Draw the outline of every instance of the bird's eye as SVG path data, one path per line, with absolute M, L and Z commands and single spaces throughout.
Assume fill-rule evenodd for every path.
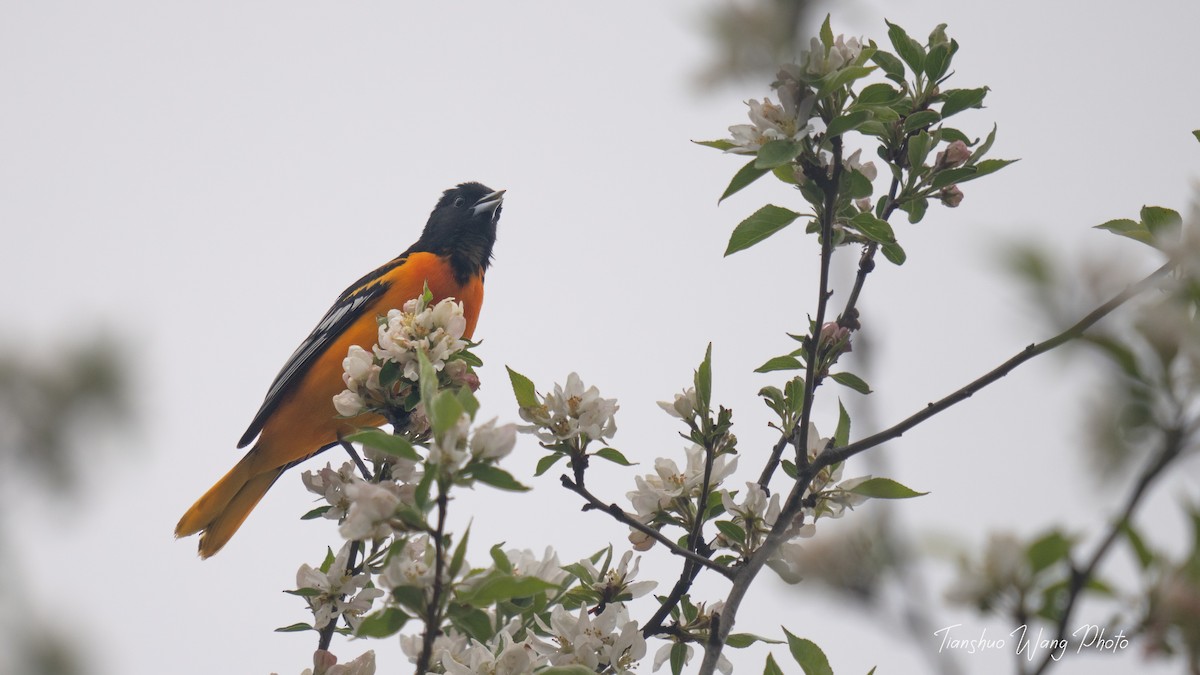
M 461 208 L 465 203 L 465 199 L 462 197 L 457 197 L 453 203 L 454 207 Z

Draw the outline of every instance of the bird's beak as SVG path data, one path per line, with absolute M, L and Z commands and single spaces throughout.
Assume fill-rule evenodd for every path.
M 484 213 L 492 212 L 502 204 L 505 190 L 499 190 L 483 197 L 476 203 L 472 209 L 472 215 L 477 215 Z

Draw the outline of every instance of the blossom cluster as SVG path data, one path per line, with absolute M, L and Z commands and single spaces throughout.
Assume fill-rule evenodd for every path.
M 466 361 L 454 358 L 471 344 L 462 338 L 466 327 L 462 304 L 449 297 L 431 305 L 427 294 L 404 303 L 403 309 L 391 309 L 379 322 L 377 341 L 370 352 L 359 345 L 351 345 L 343 362 L 343 378 L 346 388 L 334 397 L 333 402 L 339 415 L 351 417 L 367 412 L 379 412 L 401 405 L 419 379 L 419 354 L 424 354 L 436 372 L 443 373 L 449 382 L 477 386 L 478 382 Z
M 610 440 L 616 431 L 615 413 L 619 410 L 616 400 L 601 398 L 599 390 L 594 386 L 586 388 L 578 374 L 573 372 L 568 376 L 565 386 L 556 384 L 553 391 L 541 397 L 541 403 L 533 407 L 521 407 L 520 412 L 521 418 L 532 424 L 519 429 L 525 432 L 534 433 L 547 447 L 562 444 L 578 449 L 585 447 L 591 440 Z

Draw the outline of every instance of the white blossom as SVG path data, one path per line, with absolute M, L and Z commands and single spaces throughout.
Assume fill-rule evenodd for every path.
M 375 356 L 382 360 L 395 362 L 401 366 L 404 378 L 416 382 L 419 378 L 419 364 L 417 353 L 424 352 L 436 372 L 444 369 L 446 359 L 466 347 L 468 343 L 461 339 L 466 327 L 462 304 L 449 298 L 442 300 L 432 307 L 427 307 L 422 299 L 418 298 L 406 303 L 403 310 L 392 309 L 388 313 L 385 322 L 379 327 L 378 342 L 374 350 Z
M 350 505 L 345 519 L 339 529 L 341 536 L 348 540 L 381 539 L 394 534 L 390 523 L 401 500 L 398 486 L 395 482 L 373 483 L 356 479 L 343 486 L 343 492 Z
M 348 611 L 347 619 L 356 618 L 369 608 L 374 599 L 382 595 L 382 591 L 375 588 L 364 588 L 370 580 L 369 573 L 349 574 L 346 569 L 352 543 L 348 542 L 339 550 L 327 573 L 306 564 L 302 565 L 297 572 L 297 589 L 316 589 L 319 594 L 304 596 L 314 614 L 315 627 L 321 628 Z
M 856 170 L 863 174 L 869 181 L 874 181 L 878 174 L 877 169 L 873 161 L 868 161 L 863 164 L 860 160 L 862 149 L 857 149 L 850 155 L 843 160 L 844 165 L 847 169 Z
M 534 577 L 558 586 L 569 574 L 562 568 L 557 554 L 552 547 L 547 546 L 542 557 L 538 558 L 533 552 L 527 549 L 523 550 L 512 549 L 505 552 L 511 566 L 513 576 L 523 576 Z
M 491 642 L 494 646 L 486 645 L 476 640 L 471 640 L 469 646 L 457 655 L 447 652 L 441 654 L 440 662 L 448 675 L 525 675 L 532 672 L 544 662 L 543 657 L 536 653 L 528 641 L 514 642 L 508 631 L 501 631 Z
M 314 667 L 303 671 L 301 675 L 374 675 L 376 671 L 375 655 L 373 650 L 369 650 L 358 657 L 344 664 L 338 664 L 336 656 L 325 650 L 317 650 L 313 656 Z
M 690 420 L 694 417 L 697 406 L 697 395 L 694 388 L 689 388 L 680 394 L 676 394 L 673 401 L 660 401 L 656 404 L 671 416 L 686 420 Z
M 754 99 L 747 101 L 751 123 L 729 126 L 734 146 L 727 151 L 736 154 L 756 154 L 766 143 L 779 140 L 801 140 L 812 131 L 806 116 L 801 114 L 800 108 L 790 104 L 790 98 L 781 95 L 781 104 L 776 104 L 766 97 L 762 102 Z
M 330 464 L 316 472 L 306 471 L 301 475 L 302 482 L 309 491 L 322 497 L 331 507 L 323 514 L 326 519 L 340 520 L 346 513 L 351 503 L 344 493 L 345 485 L 356 480 L 354 465 L 346 461 L 337 471 L 333 471 Z
M 611 603 L 598 616 L 592 617 L 585 605 L 575 615 L 559 605 L 552 610 L 550 626 L 545 625 L 539 617 L 538 622 L 544 632 L 548 632 L 553 643 L 538 637 L 531 638 L 533 648 L 555 666 L 578 664 L 594 670 L 606 667 L 619 674 L 628 673 L 646 653 L 646 643 L 635 621 L 630 621 L 623 603 Z
M 811 76 L 821 77 L 840 69 L 851 63 L 861 55 L 862 47 L 861 41 L 857 38 L 846 39 L 843 35 L 838 35 L 826 55 L 824 44 L 817 38 L 812 38 L 810 44 L 811 50 L 803 53 L 801 58 L 803 70 Z
M 464 664 L 467 660 L 466 654 L 472 644 L 470 638 L 452 628 L 449 628 L 435 638 L 431 652 L 431 663 L 443 663 L 448 658 Z M 423 636 L 419 632 L 400 636 L 400 642 L 401 648 L 412 664 L 417 662 L 423 649 Z
M 685 451 L 687 456 L 687 466 L 682 472 L 673 460 L 659 457 L 655 462 L 655 473 L 634 478 L 637 490 L 626 493 L 639 517 L 646 523 L 660 512 L 668 508 L 675 499 L 692 498 L 699 495 L 703 483 L 706 451 L 702 446 L 694 445 Z M 736 469 L 738 459 L 735 455 L 731 461 L 727 454 L 714 458 L 708 489 L 713 490 Z
M 619 407 L 615 399 L 603 399 L 595 385 L 586 389 L 578 374 L 573 372 L 569 375 L 565 386 L 556 384 L 553 392 L 544 396 L 542 405 L 532 408 L 521 408 L 520 417 L 533 424 L 520 430 L 535 433 L 542 442 L 548 444 L 579 439 L 583 442 L 611 438 L 616 432 L 615 414 Z
M 496 426 L 496 418 L 475 427 L 470 442 L 470 448 L 472 456 L 477 459 L 488 460 L 498 460 L 510 454 L 516 443 L 516 427 L 513 423 Z
M 412 586 L 422 588 L 429 586 L 433 583 L 435 571 L 434 561 L 436 552 L 430 544 L 427 534 L 409 539 L 400 550 L 392 556 L 378 577 L 379 583 L 389 589 L 404 586 Z
M 634 559 L 632 551 L 626 551 L 616 568 L 610 568 L 603 576 L 590 560 L 585 558 L 578 563 L 586 569 L 595 581 L 591 585 L 593 590 L 597 591 L 602 597 L 609 601 L 633 599 L 647 594 L 657 586 L 657 581 L 647 581 L 633 582 L 639 570 L 640 556 Z M 632 568 L 629 567 L 632 559 Z
M 461 466 L 469 456 L 468 449 L 468 441 L 471 419 L 468 413 L 462 412 L 455 423 L 447 428 L 435 437 L 429 449 L 428 462 L 439 466 L 447 470 L 453 470 Z

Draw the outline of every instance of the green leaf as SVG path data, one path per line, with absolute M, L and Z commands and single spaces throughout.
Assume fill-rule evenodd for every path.
M 557 453 L 557 452 L 545 456 L 540 459 L 536 465 L 535 476 L 540 476 L 550 469 L 554 464 L 566 457 L 565 453 Z
M 399 632 L 410 618 L 408 614 L 395 607 L 389 607 L 372 614 L 363 619 L 355 633 L 359 637 L 386 638 Z
M 503 549 L 501 544 L 495 544 L 489 550 L 489 555 L 493 562 L 493 566 L 498 570 L 506 574 L 511 574 L 513 569 L 511 563 Z
M 747 647 L 757 642 L 761 642 L 769 644 L 782 644 L 784 641 L 775 640 L 749 633 L 737 633 L 735 634 L 729 634 L 726 639 L 726 646 L 739 649 Z
M 731 141 L 726 139 L 716 139 L 718 140 L 700 141 L 692 141 L 693 143 L 704 146 L 724 151 L 727 151 L 733 148 L 737 147 L 737 145 Z
M 1164 237 L 1170 237 L 1178 233 L 1182 225 L 1182 218 L 1178 212 L 1164 207 L 1143 206 L 1140 213 L 1141 220 L 1153 238 L 1158 241 L 1164 241 Z
M 796 176 L 797 169 L 794 164 L 786 164 L 778 166 L 770 171 L 780 181 L 790 185 L 798 186 L 800 183 Z
M 964 182 L 976 179 L 995 172 L 1020 160 L 986 159 L 975 164 L 976 172 L 971 176 L 958 182 Z
M 1128 219 L 1116 219 L 1093 227 L 1097 229 L 1103 229 L 1118 235 L 1133 239 L 1140 242 L 1148 244 L 1152 243 L 1153 238 L 1149 231 L 1143 223 L 1138 222 Z
M 623 454 L 614 448 L 606 447 L 592 453 L 596 456 L 601 457 L 607 460 L 622 466 L 633 466 L 634 464 L 627 459 Z
M 834 442 L 836 447 L 845 447 L 849 442 L 849 436 L 851 425 L 851 420 L 846 410 L 839 397 L 839 416 L 837 425 L 834 436 Z
M 694 384 L 701 415 L 706 417 L 711 407 L 712 384 L 711 363 L 712 344 L 709 342 L 704 357 L 694 374 Z
M 795 221 L 801 215 L 789 209 L 767 204 L 743 221 L 735 228 L 724 255 L 728 256 L 734 253 L 751 247 L 759 243 Z
M 768 653 L 763 673 L 763 675 L 784 675 L 771 653 Z
M 948 44 L 939 44 L 930 48 L 925 60 L 924 67 L 926 74 L 930 80 L 935 82 L 943 77 L 948 69 L 951 59 L 951 52 Z
M 801 151 L 803 146 L 794 140 L 771 140 L 760 147 L 753 167 L 760 169 L 770 169 L 790 163 Z
M 477 585 L 473 587 L 461 597 L 461 601 L 476 607 L 484 607 L 515 598 L 524 598 L 538 595 L 557 588 L 556 586 L 533 576 L 516 576 L 499 574 L 485 579 Z
M 916 198 L 905 203 L 901 208 L 907 212 L 909 222 L 913 224 L 918 223 L 924 216 L 928 207 L 928 199 L 924 198 Z
M 733 177 L 729 185 L 719 199 L 718 203 L 738 192 L 752 183 L 770 171 L 770 169 L 762 168 L 756 166 L 757 159 L 753 159 L 739 170 Z
M 419 369 L 419 382 L 420 400 L 425 406 L 427 412 L 429 411 L 434 397 L 437 392 L 438 379 L 435 371 L 424 350 L 417 349 Z M 428 288 L 426 284 L 426 292 Z
M 480 642 L 486 642 L 492 638 L 496 632 L 487 613 L 476 607 L 465 605 L 451 605 L 448 612 L 448 616 L 453 626 L 463 633 Z
M 906 260 L 906 254 L 899 244 L 894 242 L 881 244 L 881 249 L 886 259 L 896 265 L 902 265 Z
M 850 222 L 856 229 L 871 240 L 882 243 L 895 242 L 895 235 L 889 223 L 877 217 L 872 212 L 861 212 L 853 217 Z
M 860 170 L 849 170 L 843 173 L 845 195 L 852 199 L 858 199 L 870 196 L 873 192 L 873 185 L 870 180 Z
M 319 589 L 313 588 L 298 588 L 300 589 L 288 590 L 284 590 L 283 593 L 301 597 L 315 597 L 320 595 L 324 592 Z
M 825 53 L 827 54 L 834 44 L 834 35 L 833 35 L 830 23 L 830 14 L 827 14 L 822 24 L 819 32 L 819 36 L 822 44 L 825 48 Z
M 925 164 L 933 145 L 933 141 L 932 136 L 927 132 L 923 131 L 914 135 L 908 142 L 908 158 L 910 167 L 914 170 L 918 169 Z
M 1027 550 L 1026 555 L 1035 574 L 1062 560 L 1067 560 L 1070 553 L 1071 541 L 1059 532 L 1055 531 L 1047 534 L 1030 544 Z
M 890 85 L 886 83 L 877 83 L 866 86 L 858 95 L 855 102 L 856 106 L 877 105 L 886 105 L 900 98 L 900 92 Z M 887 72 L 886 68 L 883 69 Z
M 912 113 L 905 120 L 903 130 L 908 134 L 912 134 L 918 130 L 924 129 L 936 123 L 942 119 L 938 112 L 930 110 L 923 110 Z
M 391 455 L 419 462 L 422 458 L 408 439 L 402 436 L 387 433 L 379 429 L 364 429 L 348 436 L 344 440 L 354 443 L 359 443 L 374 448 Z
M 457 545 L 452 555 L 451 562 L 449 566 L 449 577 L 453 578 L 458 575 L 464 563 L 467 543 L 469 539 L 470 529 L 469 524 L 460 541 Z
M 875 66 L 846 66 L 825 76 L 819 81 L 816 93 L 817 100 L 827 97 L 835 91 L 856 80 L 865 77 L 875 70 Z
M 941 109 L 941 115 L 943 119 L 947 118 L 964 110 L 982 108 L 982 103 L 989 89 L 988 87 L 970 89 L 951 89 L 942 93 L 943 103 Z
M 930 183 L 931 187 L 937 189 L 969 180 L 977 174 L 977 168 L 973 166 L 958 167 L 960 168 L 946 169 L 937 172 Z
M 877 64 L 884 72 L 887 78 L 900 84 L 903 84 L 905 77 L 905 70 L 903 62 L 891 53 L 879 50 L 872 55 L 871 60 Z
M 470 475 L 481 482 L 499 489 L 520 492 L 529 491 L 530 488 L 520 483 L 508 472 L 493 465 L 481 464 L 475 464 L 470 466 Z
M 438 393 L 431 406 L 427 405 L 426 410 L 429 417 L 434 436 L 439 437 L 458 423 L 465 410 L 453 391 L 445 390 Z
M 669 658 L 672 675 L 680 675 L 685 664 L 687 653 L 687 645 L 682 642 L 675 642 L 672 646 L 669 654 Z
M 725 537 L 728 540 L 735 543 L 740 543 L 744 542 L 746 538 L 746 534 L 744 529 L 731 521 L 716 521 L 715 524 L 717 528 Z
M 473 421 L 478 410 L 480 405 L 478 400 L 468 386 L 460 386 L 455 389 L 455 396 L 464 410 Z
M 530 379 L 523 375 L 506 366 L 518 405 L 522 408 L 534 408 L 540 405 L 536 393 L 534 385 Z
M 846 113 L 835 118 L 829 123 L 825 133 L 827 138 L 838 136 L 858 128 L 863 123 L 873 118 L 872 111 L 860 109 L 855 111 Z
M 907 34 L 904 29 L 897 25 L 885 20 L 888 27 L 889 39 L 899 55 L 914 73 L 920 73 L 924 71 L 925 52 L 921 44 Z
M 1142 570 L 1147 570 L 1153 563 L 1156 557 L 1140 535 L 1126 519 L 1121 525 L 1119 530 L 1124 534 L 1131 547 L 1134 551 Z
M 801 666 L 806 675 L 834 675 L 826 656 L 816 644 L 809 640 L 797 637 L 784 629 L 791 654 L 796 662 Z
M 333 507 L 330 505 L 326 505 L 314 509 L 308 512 L 301 517 L 301 520 L 309 520 L 319 518 L 321 517 Z
M 280 632 L 284 633 L 293 632 L 300 632 L 310 630 L 315 630 L 314 627 L 306 623 L 296 623 L 285 627 L 276 628 L 274 632 Z
M 803 368 L 802 364 L 794 357 L 790 356 L 780 356 L 772 358 L 753 372 L 763 373 L 781 370 L 793 370 Z
M 917 492 L 892 479 L 876 477 L 867 480 L 851 488 L 849 492 L 866 497 L 880 499 L 907 499 L 926 495 L 929 492 Z
M 859 393 L 865 395 L 871 393 L 871 389 L 867 383 L 857 376 L 848 372 L 832 373 L 830 376 L 834 381 Z
M 1196 137 L 1199 142 L 1200 140 L 1200 130 L 1195 130 L 1191 133 Z
M 985 155 L 990 149 L 994 142 L 998 130 L 998 126 L 994 124 L 992 130 L 988 135 L 982 144 L 973 151 L 971 156 L 966 163 L 969 165 L 973 165 Z

